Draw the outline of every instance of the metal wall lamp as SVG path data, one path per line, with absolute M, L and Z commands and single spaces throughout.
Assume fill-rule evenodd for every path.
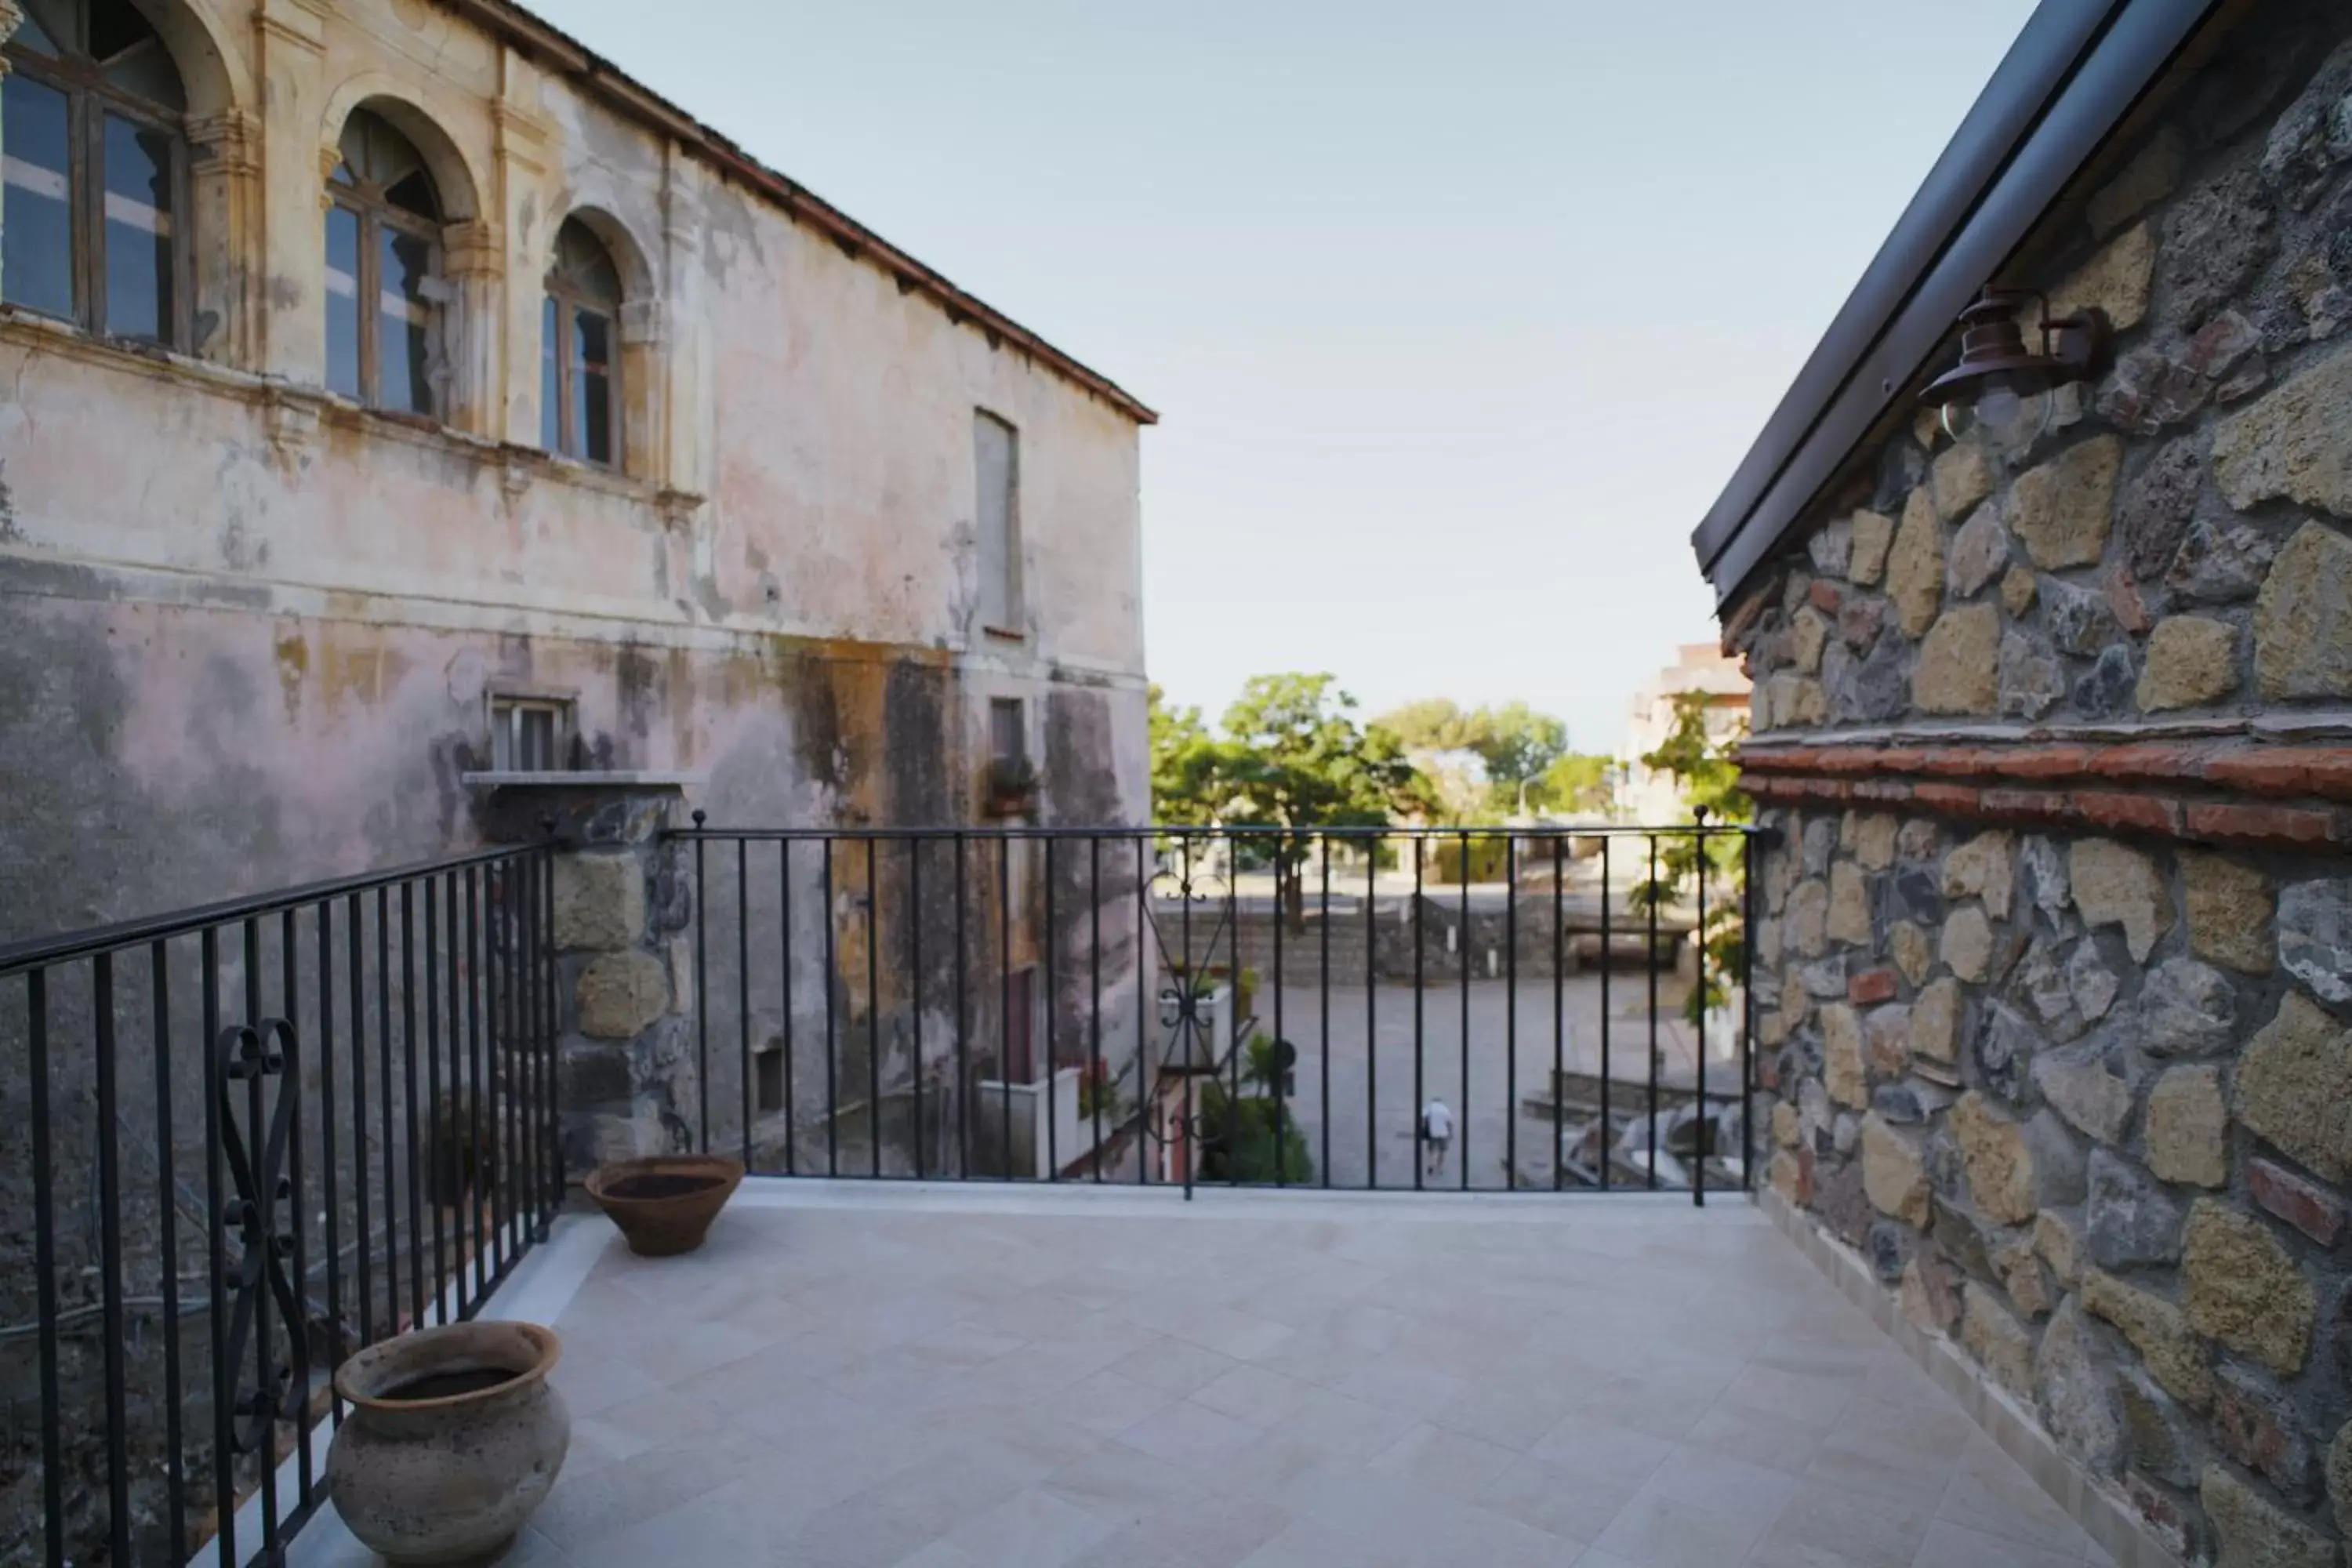
M 2010 431 L 2031 421 L 2028 441 L 2047 426 L 2052 406 L 2049 395 L 2060 385 L 2089 380 L 2100 369 L 2113 334 L 2106 315 L 2095 307 L 2051 319 L 2046 296 L 2032 291 L 1986 289 L 1961 314 L 1962 353 L 1959 363 L 1932 382 L 1920 395 L 1923 405 L 1941 409 L 1945 431 L 1958 440 L 1975 424 Z M 2024 305 L 2040 302 L 2041 353 L 2028 352 L 2019 316 Z

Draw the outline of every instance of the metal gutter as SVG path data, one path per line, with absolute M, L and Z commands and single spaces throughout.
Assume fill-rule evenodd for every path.
M 1693 548 L 1722 605 L 1790 530 L 1824 485 L 1945 343 L 1961 310 L 1997 272 L 2078 172 L 2221 0 L 2042 0 L 1693 537 Z
M 445 5 L 570 78 L 583 91 L 685 147 L 773 201 L 797 220 L 825 234 L 846 255 L 865 260 L 892 275 L 901 294 L 919 292 L 934 301 L 953 324 L 978 327 L 992 348 L 1009 345 L 1144 426 L 1158 424 L 1158 413 L 1113 381 L 1082 363 L 895 247 L 814 194 L 754 158 L 733 141 L 671 103 L 551 24 L 509 0 L 444 0 Z

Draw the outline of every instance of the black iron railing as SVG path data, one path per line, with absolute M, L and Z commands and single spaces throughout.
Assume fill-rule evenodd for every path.
M 1750 834 L 1744 826 L 1273 830 L 1243 828 L 719 829 L 698 815 L 688 831 L 697 889 L 691 952 L 699 1142 L 768 1174 L 1456 1191 L 1674 1189 L 1692 1195 L 1749 1185 L 1750 1018 L 1745 941 Z M 1425 1136 L 1433 1101 L 1453 1134 L 1443 1146 Z
M 328 1379 L 350 1352 L 407 1327 L 468 1318 L 544 1230 L 562 1194 L 554 1133 L 550 850 L 498 849 L 0 949 L 0 1044 L 22 1068 L 0 1128 L 0 1184 L 13 1216 L 0 1282 L 0 1360 L 13 1391 L 5 1458 L 7 1561 L 68 1563 L 274 1563 L 322 1499 L 317 1436 L 341 1416 Z

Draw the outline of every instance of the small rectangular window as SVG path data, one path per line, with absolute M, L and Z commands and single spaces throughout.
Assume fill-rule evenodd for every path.
M 497 772 L 525 773 L 562 771 L 566 767 L 570 745 L 572 704 L 554 699 L 494 699 L 491 704 L 492 744 L 492 767 Z
M 759 1113 L 770 1113 L 786 1110 L 786 1095 L 783 1050 L 779 1043 L 763 1046 L 754 1055 L 755 1077 L 755 1107 Z
M 1019 699 L 993 699 L 990 704 L 990 753 L 992 762 L 1003 764 L 1020 764 L 1027 761 L 1026 742 L 1025 704 Z
M 1021 635 L 1023 611 L 1020 567 L 1021 547 L 1018 510 L 1018 434 L 1009 423 L 983 410 L 975 410 L 973 426 L 976 486 L 979 609 L 983 629 L 1005 635 Z

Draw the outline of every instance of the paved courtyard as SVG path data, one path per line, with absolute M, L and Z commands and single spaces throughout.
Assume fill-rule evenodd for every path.
M 1519 1187 L 1549 1188 L 1554 1169 L 1551 1118 L 1527 1110 L 1526 1097 L 1545 1095 L 1555 1061 L 1555 1017 L 1559 1021 L 1558 1061 L 1565 1070 L 1598 1074 L 1602 1067 L 1603 994 L 1598 973 L 1565 978 L 1556 996 L 1550 979 L 1412 985 L 1333 986 L 1328 1000 L 1328 1112 L 1324 1102 L 1324 1000 L 1313 987 L 1288 986 L 1282 996 L 1280 1035 L 1297 1046 L 1296 1092 L 1288 1105 L 1320 1175 L 1327 1166 L 1333 1186 L 1362 1187 L 1376 1163 L 1379 1186 L 1413 1185 L 1418 1108 L 1428 1097 L 1443 1098 L 1457 1116 L 1457 1136 L 1441 1184 L 1501 1191 L 1515 1170 Z M 1641 973 L 1613 974 L 1608 995 L 1609 1077 L 1624 1089 L 1612 1100 L 1614 1111 L 1645 1106 L 1652 1017 Z M 1656 1026 L 1661 1080 L 1668 1084 L 1696 1081 L 1695 1032 L 1663 994 Z M 1737 1089 L 1737 1062 L 1710 1060 L 1710 1088 Z M 1258 1028 L 1276 1033 L 1275 993 L 1270 984 L 1257 998 Z M 1469 1048 L 1465 1089 L 1465 998 Z
M 576 1418 L 571 1455 L 555 1494 L 506 1562 L 532 1568 L 955 1568 L 1569 1565 L 1583 1568 L 2062 1568 L 2106 1561 L 2055 1505 L 1744 1202 L 1696 1210 L 1670 1198 L 1332 1196 L 1208 1193 L 1188 1207 L 1174 1194 L 885 1188 L 748 1183 L 699 1254 L 663 1261 L 633 1258 L 596 1216 L 567 1218 L 493 1307 L 556 1323 L 565 1341 L 557 1379 Z M 298 1539 L 297 1565 L 352 1568 L 371 1561 L 330 1514 Z

